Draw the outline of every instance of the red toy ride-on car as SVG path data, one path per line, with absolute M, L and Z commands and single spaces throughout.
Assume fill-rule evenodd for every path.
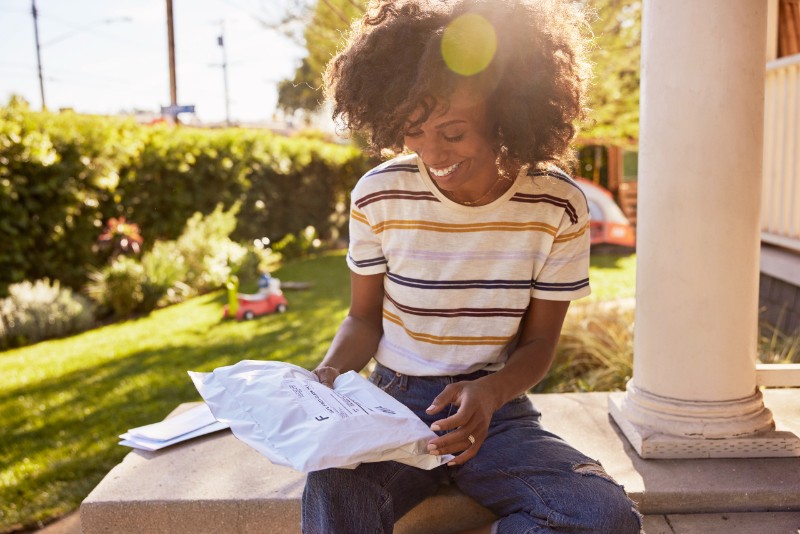
M 260 288 L 258 293 L 254 294 L 244 294 L 238 293 L 236 296 L 235 319 L 240 320 L 251 320 L 258 316 L 277 312 L 282 313 L 286 311 L 288 302 L 280 288 L 280 280 L 266 276 L 263 276 L 259 281 Z M 223 317 L 227 318 L 230 317 L 229 306 L 225 305 L 223 309 Z

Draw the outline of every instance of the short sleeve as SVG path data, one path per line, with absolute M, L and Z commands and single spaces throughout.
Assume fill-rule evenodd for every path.
M 359 208 L 359 200 L 362 194 L 357 184 L 351 196 L 351 203 L 349 227 L 350 240 L 347 258 L 347 264 L 354 273 L 361 275 L 371 275 L 385 273 L 387 269 L 387 260 L 384 254 L 381 239 L 373 230 L 366 212 Z
M 546 300 L 574 300 L 587 296 L 591 293 L 589 281 L 590 246 L 589 213 L 585 199 L 581 196 L 574 203 L 579 205 L 576 216 L 565 211 L 548 257 L 533 284 L 531 295 L 535 298 Z

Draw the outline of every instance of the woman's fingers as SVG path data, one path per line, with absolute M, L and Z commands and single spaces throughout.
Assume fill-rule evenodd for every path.
M 435 422 L 430 426 L 433 431 L 446 433 L 429 441 L 428 449 L 431 454 L 450 454 L 461 453 L 449 465 L 461 465 L 475 456 L 486 438 L 493 411 L 488 408 L 487 395 L 486 390 L 477 382 L 466 381 L 447 386 L 434 401 L 432 407 L 428 409 L 428 413 L 436 413 L 449 403 L 458 406 L 458 410 L 452 415 Z
M 469 414 L 462 410 L 459 410 L 454 414 L 446 418 L 436 421 L 431 425 L 431 429 L 435 432 L 453 430 L 462 427 L 468 423 L 471 418 Z
M 455 403 L 458 397 L 458 384 L 450 384 L 444 388 L 440 394 L 435 397 L 430 406 L 425 410 L 429 414 L 433 414 L 437 413 L 450 404 Z
M 482 434 L 477 430 L 470 431 L 463 427 L 440 437 L 436 440 L 432 440 L 428 445 L 428 450 L 430 454 L 440 455 L 445 454 L 453 454 L 474 449 L 473 457 L 482 444 L 483 440 Z
M 428 449 L 431 454 L 450 454 L 463 451 L 475 446 L 479 448 L 487 431 L 488 425 L 482 425 L 480 419 L 473 417 L 475 413 L 464 410 L 460 410 L 452 416 L 434 423 L 430 428 L 435 431 L 446 431 L 446 433 L 433 439 L 428 442 Z
M 333 389 L 334 380 L 339 376 L 340 372 L 336 368 L 328 366 L 322 366 L 313 370 L 312 372 L 317 378 L 319 382 Z
M 446 465 L 450 466 L 457 466 L 462 465 L 477 455 L 479 449 L 481 445 L 477 443 L 476 444 L 467 449 L 463 452 L 457 456 Z

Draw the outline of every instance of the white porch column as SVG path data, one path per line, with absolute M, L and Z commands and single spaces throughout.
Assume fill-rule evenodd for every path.
M 776 447 L 763 433 L 775 429 L 771 414 L 764 406 L 756 385 L 757 323 L 760 227 L 759 217 L 767 15 L 767 2 L 756 0 L 645 0 L 642 35 L 641 111 L 637 246 L 637 298 L 634 353 L 634 374 L 625 394 L 612 395 L 610 412 L 642 457 L 764 456 L 761 450 Z M 730 441 L 710 438 L 738 438 L 739 447 Z

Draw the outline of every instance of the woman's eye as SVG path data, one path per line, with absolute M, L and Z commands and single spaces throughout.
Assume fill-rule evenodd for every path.
M 406 137 L 416 138 L 421 136 L 423 132 L 419 131 L 407 131 L 409 132 L 405 132 L 404 135 Z
M 461 141 L 464 137 L 464 133 L 453 136 L 449 136 L 445 135 L 444 137 L 446 141 L 451 142 L 456 142 Z

